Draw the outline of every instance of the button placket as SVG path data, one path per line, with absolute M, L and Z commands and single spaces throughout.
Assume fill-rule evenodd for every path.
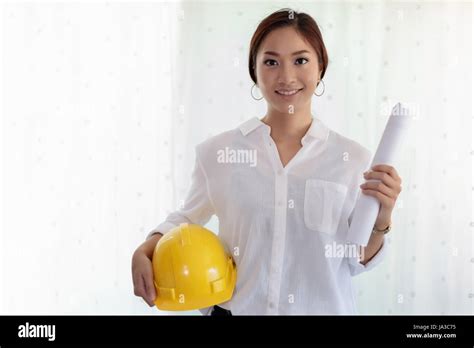
M 283 167 L 278 152 L 276 145 L 269 133 L 263 135 L 263 141 L 268 152 L 274 171 L 275 179 L 274 224 L 274 231 L 273 235 L 270 265 L 270 270 L 268 287 L 267 314 L 278 314 L 278 306 L 280 295 L 281 279 L 283 264 L 284 245 L 286 232 L 287 186 L 287 167 Z
M 274 209 L 275 213 L 274 224 L 274 232 L 270 266 L 269 289 L 268 296 L 267 313 L 272 314 L 278 314 L 278 305 L 280 296 L 281 280 L 283 265 L 284 247 L 286 231 L 286 219 L 287 207 L 285 203 L 287 198 L 287 177 L 285 171 L 281 169 L 276 172 L 275 179 L 275 205 Z

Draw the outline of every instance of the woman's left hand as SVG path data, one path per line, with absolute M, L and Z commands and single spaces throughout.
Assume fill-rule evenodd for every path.
M 360 185 L 363 193 L 369 195 L 376 197 L 380 203 L 381 207 L 374 226 L 378 229 L 384 229 L 391 223 L 391 215 L 398 197 L 402 189 L 401 186 L 401 181 L 402 181 L 395 168 L 389 165 L 380 164 L 370 168 L 373 169 L 364 173 L 364 178 L 367 180 L 374 179 L 378 181 L 366 181 L 364 184 Z

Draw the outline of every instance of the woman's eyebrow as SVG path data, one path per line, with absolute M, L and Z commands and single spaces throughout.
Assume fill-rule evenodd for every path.
M 299 50 L 301 51 L 297 51 L 293 53 L 292 52 L 292 56 L 304 53 L 310 53 L 309 51 L 305 50 Z M 272 55 L 276 56 L 280 56 L 279 55 L 277 52 L 271 51 L 267 51 L 265 52 L 263 53 L 265 54 Z

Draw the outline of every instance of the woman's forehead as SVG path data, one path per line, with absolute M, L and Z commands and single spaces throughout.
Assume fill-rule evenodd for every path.
M 259 50 L 259 53 L 262 54 L 267 51 L 274 52 L 278 53 L 279 55 L 286 56 L 286 55 L 291 56 L 295 52 L 305 50 L 311 53 L 315 54 L 315 52 L 311 45 L 305 40 L 303 36 L 294 29 L 290 27 L 280 28 L 274 30 L 267 35 L 263 41 Z

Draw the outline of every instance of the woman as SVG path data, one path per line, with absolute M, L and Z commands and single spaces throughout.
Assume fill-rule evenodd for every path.
M 392 212 L 401 189 L 401 180 L 393 166 L 377 165 L 363 175 L 371 160 L 371 153 L 359 144 L 331 130 L 311 114 L 312 97 L 317 88 L 322 82 L 328 63 L 327 53 L 318 25 L 309 15 L 284 8 L 262 20 L 252 38 L 249 57 L 249 73 L 267 103 L 267 113 L 262 119 L 252 118 L 236 129 L 222 133 L 203 142 L 196 147 L 196 163 L 192 178 L 192 184 L 183 208 L 169 215 L 166 220 L 150 233 L 147 240 L 135 252 L 132 265 L 135 295 L 140 296 L 152 307 L 155 296 L 151 259 L 153 250 L 160 236 L 184 221 L 204 225 L 214 213 L 219 217 L 219 237 L 233 253 L 238 271 L 238 278 L 232 299 L 227 302 L 201 311 L 215 315 L 248 314 L 356 314 L 351 277 L 372 268 L 382 260 L 385 251 L 384 235 L 390 228 Z M 368 245 L 355 255 L 347 251 L 345 240 L 363 177 L 372 180 L 361 185 L 363 194 L 374 196 L 380 201 L 381 207 Z

